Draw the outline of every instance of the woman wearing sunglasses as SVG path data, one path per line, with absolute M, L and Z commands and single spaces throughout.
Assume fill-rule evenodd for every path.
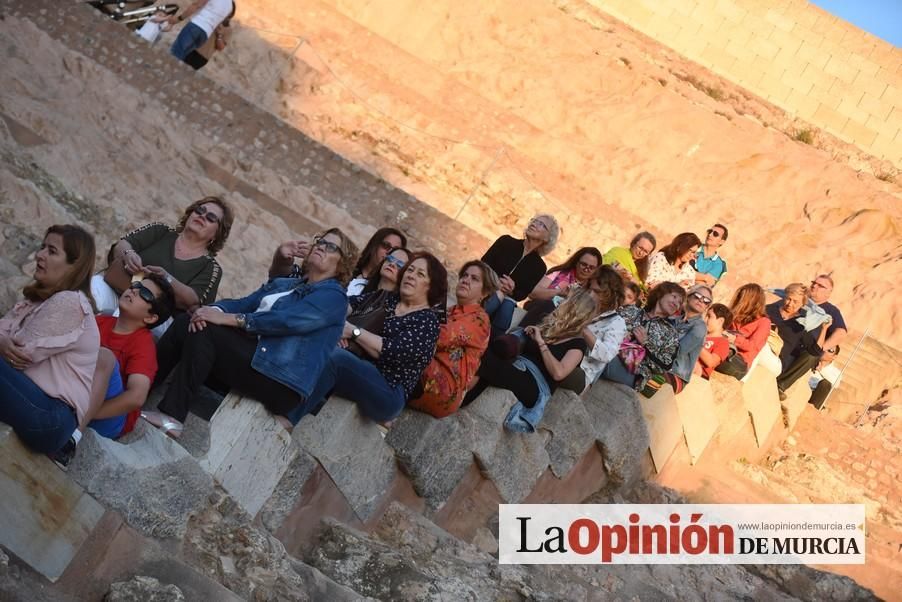
M 672 385 L 675 393 L 679 393 L 690 379 L 699 356 L 707 334 L 705 315 L 713 301 L 711 289 L 705 285 L 694 285 L 689 290 L 683 308 L 682 316 L 672 317 L 671 321 L 675 327 L 679 340 L 677 352 L 673 364 L 668 373 L 663 376 L 663 382 L 667 382 Z
M 91 281 L 91 289 L 100 313 L 114 313 L 119 297 L 129 285 L 134 275 L 146 272 L 161 276 L 172 285 L 175 295 L 177 312 L 174 317 L 188 310 L 214 301 L 222 275 L 222 270 L 215 257 L 227 240 L 234 218 L 230 208 L 220 197 L 207 197 L 194 202 L 186 208 L 175 228 L 155 222 L 132 231 L 112 246 L 108 254 L 109 266 L 104 273 L 95 275 Z M 160 337 L 171 322 L 167 322 L 154 329 L 155 336 Z
M 95 245 L 93 237 L 77 225 L 56 225 L 48 229 L 37 255 L 33 281 L 23 289 L 24 299 L 15 305 L 0 321 L 0 421 L 11 426 L 26 446 L 37 452 L 54 453 L 63 447 L 79 426 L 86 423 L 93 377 L 100 347 L 99 332 L 94 318 L 89 284 L 94 265 Z
M 279 278 L 272 280 L 245 298 L 222 301 L 197 309 L 190 318 L 182 315 L 157 345 L 158 369 L 155 383 L 161 383 L 171 371 L 172 379 L 157 412 L 144 412 L 143 417 L 172 436 L 179 437 L 191 403 L 201 386 L 210 376 L 218 382 L 255 398 L 274 414 L 282 416 L 301 403 L 311 394 L 321 372 L 341 336 L 347 310 L 347 299 L 344 288 L 357 257 L 357 248 L 339 228 L 332 228 L 316 237 L 304 262 L 302 278 Z

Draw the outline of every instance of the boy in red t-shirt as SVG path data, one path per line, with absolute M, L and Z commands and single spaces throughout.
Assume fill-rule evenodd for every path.
M 114 439 L 132 430 L 149 391 L 157 370 L 156 349 L 150 329 L 170 318 L 175 302 L 172 286 L 163 278 L 154 274 L 146 274 L 143 280 L 134 283 L 120 296 L 118 317 L 101 315 L 96 316 L 102 350 L 95 375 L 89 418 L 94 418 L 89 426 L 103 436 Z
M 695 373 L 700 374 L 706 379 L 710 378 L 711 373 L 724 361 L 729 357 L 730 350 L 729 341 L 724 335 L 724 324 L 732 324 L 732 314 L 728 307 L 718 302 L 710 306 L 706 312 L 705 319 L 707 330 L 707 335 L 696 366 Z

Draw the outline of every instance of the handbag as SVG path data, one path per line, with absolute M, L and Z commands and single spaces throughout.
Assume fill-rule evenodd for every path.
M 779 358 L 781 352 L 784 345 L 784 342 L 776 330 L 771 330 L 768 336 L 767 343 L 773 353 Z
M 371 333 L 381 335 L 384 329 L 384 324 L 386 316 L 385 302 L 388 297 L 388 291 L 381 291 L 371 297 L 364 306 L 360 307 L 347 318 L 347 322 Z M 370 355 L 354 340 L 349 340 L 347 350 L 364 359 L 372 359 Z
M 739 355 L 735 346 L 730 344 L 730 352 L 727 358 L 716 367 L 715 371 L 728 375 L 740 380 L 747 374 L 749 368 L 743 357 Z
M 639 365 L 645 357 L 647 351 L 644 346 L 635 341 L 630 336 L 621 343 L 618 354 L 624 365 L 630 373 L 635 374 Z

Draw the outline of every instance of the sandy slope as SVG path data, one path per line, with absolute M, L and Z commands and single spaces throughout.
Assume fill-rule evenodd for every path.
M 902 255 L 900 186 L 873 177 L 892 168 L 820 132 L 814 147 L 792 140 L 786 133 L 802 127 L 779 109 L 718 78 L 578 0 L 475 2 L 242 0 L 233 44 L 208 67 L 208 74 L 447 213 L 491 236 L 520 227 L 528 213 L 544 207 L 562 217 L 566 232 L 560 253 L 587 243 L 603 247 L 625 241 L 640 224 L 666 237 L 687 229 L 701 233 L 715 219 L 729 224 L 732 236 L 724 251 L 731 270 L 717 297 L 727 297 L 731 288 L 750 280 L 776 285 L 807 280 L 818 271 L 836 272 L 835 298 L 857 331 L 865 330 L 897 347 L 902 345 L 902 318 L 896 298 Z

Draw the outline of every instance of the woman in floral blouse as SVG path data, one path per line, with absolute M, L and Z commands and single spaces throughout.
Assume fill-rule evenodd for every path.
M 441 325 L 435 355 L 424 371 L 420 381 L 422 393 L 407 404 L 411 407 L 440 418 L 450 415 L 457 411 L 469 386 L 479 367 L 480 360 L 487 347 L 490 334 L 490 318 L 481 306 L 482 301 L 499 289 L 499 278 L 487 264 L 476 260 L 468 262 L 461 268 L 456 293 L 457 304 L 449 309 L 447 323 Z
M 663 282 L 674 282 L 688 290 L 695 282 L 695 272 L 692 263 L 701 244 L 700 238 L 693 233 L 687 232 L 678 235 L 658 252 L 652 255 L 649 260 L 649 269 L 646 281 L 647 287 L 652 288 Z

